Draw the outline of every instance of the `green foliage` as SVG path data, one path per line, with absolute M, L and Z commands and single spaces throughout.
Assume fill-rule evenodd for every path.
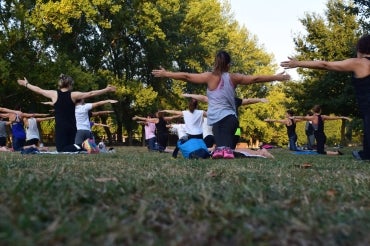
M 259 139 L 264 142 L 276 144 L 280 146 L 285 146 L 288 140 L 285 126 L 281 124 L 275 123 L 269 123 L 262 121 L 267 118 L 274 119 L 284 119 L 287 110 L 290 109 L 289 105 L 294 99 L 288 94 L 284 94 L 284 84 L 280 83 L 282 84 L 277 84 L 270 89 L 266 98 L 270 101 L 269 102 L 260 106 L 263 110 L 258 118 L 261 123 L 253 123 L 262 126 L 261 133 L 259 133 L 263 136 Z M 253 127 L 253 125 L 250 126 Z
M 353 5 L 352 2 L 348 3 L 348 6 L 346 6 L 349 10 L 357 16 L 359 17 L 358 20 L 360 24 L 361 28 L 364 33 L 367 33 L 369 29 L 370 25 L 369 19 L 370 15 L 369 7 L 370 9 L 370 7 L 367 0 L 353 0 Z
M 327 4 L 327 9 L 325 13 L 325 17 L 307 13 L 300 21 L 306 29 L 307 35 L 298 35 L 294 40 L 296 46 L 297 58 L 301 60 L 311 60 L 315 59 L 332 61 L 337 60 L 342 60 L 353 56 L 355 43 L 359 35 L 358 31 L 359 26 L 354 15 L 350 14 L 343 4 L 342 0 L 330 0 Z M 314 105 L 319 104 L 330 112 L 339 115 L 356 115 L 356 111 L 352 110 L 356 107 L 353 90 L 350 81 L 350 74 L 307 69 L 300 69 L 298 70 L 303 76 L 303 90 L 297 92 L 293 95 L 297 101 L 303 101 L 303 107 L 300 107 L 300 111 L 306 111 Z
M 368 234 L 370 226 L 368 206 L 370 199 L 368 195 L 370 170 L 369 165 L 355 161 L 350 154 L 351 149 L 343 149 L 344 156 L 295 155 L 284 149 L 270 150 L 275 156 L 275 160 L 259 158 L 224 160 L 186 160 L 181 157 L 172 160 L 169 154 L 148 152 L 146 148 L 116 148 L 116 154 L 81 155 L 35 155 L 23 156 L 18 153 L 1 153 L 0 158 L 0 218 L 1 244 L 8 245 L 156 245 L 207 245 L 211 242 L 215 245 L 283 245 L 290 241 L 309 246 L 313 242 L 320 244 L 361 245 L 369 240 Z M 304 163 L 311 163 L 311 168 L 302 168 Z
M 89 22 L 97 24 L 106 28 L 110 28 L 110 21 L 107 19 L 102 19 L 100 13 L 106 11 L 113 14 L 117 12 L 121 9 L 121 5 L 117 4 L 110 0 L 92 0 L 94 1 L 81 0 L 77 2 L 71 0 L 51 1 L 47 1 L 37 0 L 33 11 L 30 13 L 29 18 L 30 23 L 39 29 L 44 30 L 50 25 L 56 29 L 66 33 L 71 33 L 73 29 L 70 22 L 72 20 L 77 20 L 83 17 Z
M 49 108 L 39 103 L 45 98 L 16 85 L 16 79 L 26 77 L 34 84 L 46 89 L 55 89 L 58 75 L 62 73 L 71 75 L 76 81 L 75 90 L 84 91 L 103 88 L 108 84 L 116 85 L 118 90 L 114 97 L 119 100 L 119 104 L 113 105 L 114 115 L 111 120 L 116 123 L 115 131 L 120 137 L 123 133 L 129 135 L 138 126 L 130 120 L 134 114 L 145 115 L 164 108 L 183 108 L 187 105 L 181 96 L 183 92 L 205 94 L 206 86 L 175 81 L 153 78 L 150 71 L 160 65 L 170 70 L 177 70 L 191 72 L 211 71 L 215 52 L 221 49 L 229 51 L 232 57 L 232 71 L 248 74 L 273 74 L 277 67 L 273 62 L 273 55 L 265 52 L 265 47 L 258 45 L 258 39 L 250 33 L 246 27 L 242 27 L 235 21 L 228 1 L 211 0 L 199 1 L 193 0 L 125 1 L 103 0 L 74 2 L 69 0 L 55 1 L 2 1 L 1 7 L 0 32 L 0 104 L 11 108 L 19 104 L 39 112 L 48 112 Z M 306 15 L 302 22 L 307 28 L 308 36 L 299 36 L 295 39 L 300 58 L 315 58 L 336 59 L 348 56 L 351 51 L 350 46 L 356 41 L 358 24 L 339 2 L 329 1 L 326 19 L 313 15 Z M 305 79 L 301 86 L 285 87 L 285 93 L 290 95 L 289 90 L 293 93 L 295 100 L 288 100 L 283 106 L 303 111 L 319 102 L 331 112 L 344 115 L 350 114 L 354 104 L 351 88 L 348 82 L 348 78 L 326 73 L 304 71 Z M 264 132 L 269 130 L 261 120 L 268 110 L 266 105 L 254 105 L 241 110 L 240 117 L 245 137 L 255 139 L 270 139 L 272 134 Z M 236 90 L 239 97 L 265 97 L 275 85 L 265 84 L 241 86 Z M 321 98 L 333 98 L 329 103 Z M 313 99 L 308 95 L 321 95 Z M 99 100 L 107 97 L 103 96 L 92 100 Z

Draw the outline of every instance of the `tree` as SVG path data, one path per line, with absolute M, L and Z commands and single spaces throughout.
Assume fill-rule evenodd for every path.
M 369 1 L 367 0 L 353 0 L 353 5 L 352 3 L 348 3 L 346 7 L 347 7 L 347 9 L 351 11 L 354 15 L 358 16 L 358 18 L 360 25 L 361 28 L 364 33 L 367 33 L 370 27 L 370 8 Z
M 313 14 L 307 14 L 301 19 L 301 23 L 306 27 L 307 35 L 299 35 L 293 40 L 296 46 L 297 58 L 301 60 L 310 60 L 314 59 L 327 60 L 341 60 L 353 56 L 355 44 L 359 36 L 359 26 L 354 15 L 346 8 L 343 0 L 329 0 L 327 4 L 326 18 Z M 304 86 L 302 93 L 298 93 L 294 95 L 297 101 L 302 99 L 307 108 L 300 108 L 302 113 L 314 105 L 319 104 L 328 112 L 334 113 L 336 115 L 356 115 L 357 111 L 353 111 L 356 107 L 354 93 L 350 81 L 350 74 L 315 70 L 298 69 L 298 72 L 303 75 L 303 80 Z M 342 122 L 342 138 L 344 142 L 345 121 Z

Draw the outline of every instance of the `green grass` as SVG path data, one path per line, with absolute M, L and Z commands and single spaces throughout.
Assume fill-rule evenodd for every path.
M 120 147 L 115 154 L 83 155 L 22 155 L 18 153 L 0 153 L 0 245 L 7 245 L 366 245 L 370 244 L 370 162 L 358 162 L 351 157 L 351 149 L 344 149 L 344 156 L 295 155 L 284 149 L 271 150 L 276 160 L 257 158 L 226 160 L 196 160 L 172 159 L 169 153 L 150 153 L 143 147 Z M 306 169 L 299 167 L 306 162 L 313 166 Z

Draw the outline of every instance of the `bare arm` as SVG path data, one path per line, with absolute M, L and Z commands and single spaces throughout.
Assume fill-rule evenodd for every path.
M 99 90 L 95 90 L 87 92 L 81 92 L 75 91 L 71 93 L 71 96 L 74 101 L 75 101 L 78 99 L 84 99 L 97 96 L 110 92 L 115 92 L 117 87 L 108 85 L 106 88 Z
M 17 81 L 19 85 L 24 86 L 30 90 L 36 93 L 44 96 L 52 100 L 53 104 L 56 102 L 57 98 L 57 92 L 54 90 L 45 90 L 37 86 L 30 84 L 26 78 L 25 77 L 22 81 L 21 79 L 17 80 Z
M 159 119 L 157 118 L 149 118 L 137 116 L 135 116 L 131 119 L 137 121 L 143 121 L 147 122 L 156 123 L 154 124 L 158 123 Z
M 0 111 L 2 112 L 9 113 L 16 113 L 19 111 L 9 109 L 7 108 L 0 107 Z M 7 115 L 8 117 L 10 116 L 8 115 Z
M 55 104 L 51 101 L 47 101 L 49 102 L 41 102 L 42 104 L 47 105 L 53 106 Z
M 269 101 L 265 98 L 245 98 L 247 99 L 242 99 L 242 105 L 254 104 L 257 103 L 265 103 Z
M 197 74 L 196 73 L 176 72 L 172 72 L 164 70 L 166 69 L 161 68 L 156 70 L 152 70 L 152 74 L 156 77 L 161 77 L 168 78 L 185 81 L 200 84 L 207 84 L 208 81 L 211 74 L 209 72 Z
M 136 122 L 139 124 L 146 125 L 148 123 L 146 121 L 142 121 L 140 120 Z
M 42 118 L 35 118 L 37 122 L 39 122 L 49 120 L 55 119 L 55 117 L 44 117 Z
M 182 116 L 183 114 L 183 112 L 182 111 L 174 110 L 162 110 L 159 112 L 162 112 L 172 114 L 178 115 Z
M 287 124 L 289 122 L 285 119 L 280 120 L 276 119 L 266 119 L 263 121 L 268 122 L 275 122 L 283 124 Z
M 137 120 L 141 121 L 145 121 L 145 123 L 147 119 L 148 118 L 139 116 L 135 116 L 131 119 L 137 121 Z
M 103 115 L 112 113 L 115 111 L 111 111 L 105 110 L 107 111 L 100 111 L 92 112 L 92 115 L 95 116 Z
M 169 121 L 179 118 L 183 116 L 182 114 L 177 114 L 179 115 L 169 116 L 164 117 L 165 122 L 166 121 Z
M 343 116 L 332 116 L 322 115 L 322 119 L 327 120 L 337 120 L 342 119 L 347 120 L 351 120 L 351 118 Z
M 108 99 L 108 100 L 99 101 L 94 103 L 92 103 L 92 108 L 97 108 L 95 107 L 101 106 L 105 104 L 111 103 L 111 104 L 119 102 L 116 100 L 112 100 Z
M 245 75 L 237 73 L 235 73 L 231 74 L 231 79 L 235 85 L 239 84 L 246 85 L 250 84 L 267 82 L 278 81 L 283 81 L 290 80 L 290 75 L 285 73 L 286 72 L 284 72 L 274 75 Z
M 309 121 L 313 121 L 315 118 L 315 116 L 294 116 L 295 121 L 296 120 L 300 120 L 300 121 L 304 120 Z
M 331 61 L 333 62 L 327 61 L 318 60 L 314 61 L 299 61 L 293 58 L 289 57 L 288 58 L 289 60 L 281 62 L 281 66 L 285 68 L 294 68 L 298 67 L 316 69 L 328 70 L 346 72 L 350 72 L 355 71 L 357 67 L 359 67 L 360 63 L 360 59 L 356 58 L 352 58 L 340 61 Z
M 32 117 L 45 117 L 49 115 L 49 114 L 33 113 L 21 113 L 21 117 L 29 118 Z
M 208 103 L 208 97 L 204 95 L 194 94 L 189 94 L 185 93 L 187 94 L 182 94 L 183 97 L 192 98 L 197 100 L 198 101 Z
M 94 121 L 93 126 L 109 127 L 109 125 L 100 123 L 95 123 Z

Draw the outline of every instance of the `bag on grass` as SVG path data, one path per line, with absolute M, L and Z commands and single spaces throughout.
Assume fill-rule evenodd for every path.
M 94 140 L 95 139 L 88 138 L 90 139 L 86 139 L 82 144 L 82 147 L 90 154 L 94 154 L 99 153 L 99 148 L 96 144 Z
M 201 158 L 205 159 L 210 157 L 210 154 L 206 145 L 203 139 L 197 139 L 194 138 L 186 140 L 182 139 L 178 140 L 176 149 L 174 151 L 172 155 L 175 159 L 177 156 L 178 151 L 182 151 L 181 152 L 184 158 L 189 159 L 196 159 Z

